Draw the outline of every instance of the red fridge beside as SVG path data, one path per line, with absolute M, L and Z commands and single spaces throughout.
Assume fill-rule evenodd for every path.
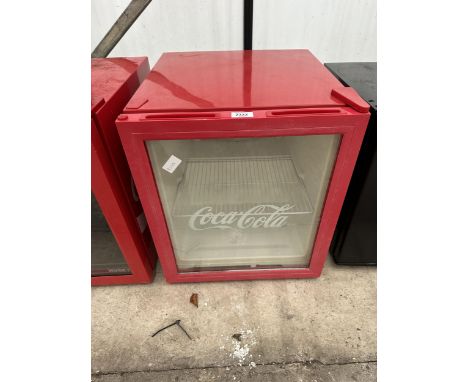
M 193 282 L 204 281 L 319 277 L 321 273 L 333 233 L 369 118 L 368 105 L 353 89 L 342 86 L 308 50 L 272 50 L 266 51 L 195 52 L 163 54 L 117 120 L 117 126 L 158 253 L 163 272 L 168 282 Z
M 133 94 L 149 71 L 148 58 L 104 58 L 92 59 L 91 136 L 92 143 L 91 148 L 92 166 L 91 175 L 92 191 L 92 212 L 91 216 L 92 228 L 91 236 L 92 240 L 91 262 L 92 285 L 143 283 L 152 281 L 156 257 L 150 234 L 139 198 L 135 188 L 115 125 L 115 119 Z

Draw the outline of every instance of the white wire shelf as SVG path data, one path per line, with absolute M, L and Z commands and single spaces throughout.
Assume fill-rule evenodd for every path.
M 250 157 L 195 159 L 187 159 L 184 175 L 178 187 L 172 214 L 176 217 L 189 217 L 201 208 L 209 206 L 213 214 L 221 212 L 227 213 L 232 211 L 239 212 L 244 212 L 258 205 L 272 205 L 280 207 L 287 205 L 291 207 L 283 214 L 292 215 L 312 214 L 313 210 L 302 180 L 298 175 L 291 156 L 269 156 L 267 157 Z

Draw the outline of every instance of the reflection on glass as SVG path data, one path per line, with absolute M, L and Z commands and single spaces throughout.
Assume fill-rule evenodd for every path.
M 261 138 L 147 141 L 147 148 L 162 201 L 179 271 L 189 271 L 231 269 L 275 268 L 279 267 L 300 268 L 308 266 L 323 203 L 340 140 L 340 135 L 308 135 L 310 136 Z

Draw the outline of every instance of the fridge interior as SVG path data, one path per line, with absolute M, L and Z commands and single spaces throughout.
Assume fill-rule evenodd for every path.
M 146 145 L 163 207 L 179 271 L 184 272 L 208 270 L 266 268 L 286 267 L 291 268 L 303 268 L 308 266 L 322 207 L 340 140 L 340 135 L 309 135 L 265 138 L 259 138 L 147 141 Z
M 91 194 L 91 276 L 118 275 L 125 275 L 132 274 L 126 262 L 113 234 L 110 229 L 98 203 L 93 194 Z

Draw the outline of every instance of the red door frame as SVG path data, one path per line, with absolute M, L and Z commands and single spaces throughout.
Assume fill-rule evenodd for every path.
M 153 268 L 147 254 L 147 248 L 137 223 L 129 207 L 127 198 L 116 175 L 112 162 L 107 153 L 106 147 L 92 117 L 91 120 L 91 139 L 92 143 L 91 152 L 91 179 L 92 191 L 120 248 L 123 255 L 132 273 L 127 275 L 91 276 L 92 285 L 147 283 L 151 282 L 153 277 Z
M 366 112 L 358 112 L 346 106 L 330 109 L 323 108 L 303 110 L 299 109 L 287 110 L 254 110 L 254 118 L 232 118 L 230 111 L 190 113 L 123 114 L 119 116 L 116 123 L 153 238 L 164 275 L 168 283 L 237 280 L 296 278 L 311 278 L 320 276 L 340 211 L 367 125 L 370 114 Z M 322 211 L 322 215 L 316 235 L 308 268 L 290 268 L 218 271 L 178 272 L 170 237 L 159 193 L 145 145 L 146 140 L 241 138 L 312 135 L 316 134 L 340 134 L 342 137 Z
M 149 72 L 148 57 L 92 58 L 91 105 L 92 169 L 92 190 L 111 230 L 132 273 L 131 275 L 119 275 L 91 276 L 91 285 L 101 285 L 139 283 L 146 283 L 151 282 L 156 261 L 156 257 L 149 229 L 140 232 L 139 223 L 144 224 L 142 207 L 137 197 L 132 191 L 132 180 L 125 156 L 115 124 L 115 119 L 138 88 Z

